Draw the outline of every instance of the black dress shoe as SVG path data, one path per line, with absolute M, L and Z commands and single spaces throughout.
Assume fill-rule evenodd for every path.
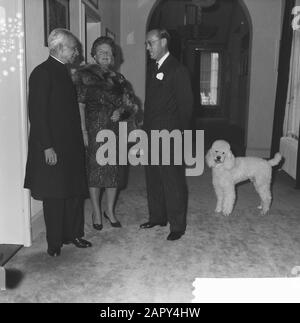
M 170 232 L 170 233 L 167 238 L 167 240 L 173 241 L 176 240 L 180 239 L 181 237 L 184 233 L 185 232 Z
M 51 257 L 55 257 L 60 256 L 61 250 L 60 248 L 48 248 L 47 252 Z
M 119 221 L 115 222 L 112 222 L 105 212 L 103 214 L 105 218 L 109 221 L 112 227 L 120 227 L 118 228 L 122 227 L 121 223 Z
M 142 229 L 147 229 L 157 226 L 165 226 L 168 224 L 164 223 L 155 223 L 147 222 L 140 225 L 141 230 Z
M 82 238 L 77 238 L 77 240 L 78 240 L 82 243 L 86 245 L 88 247 L 92 247 L 92 243 Z
M 90 242 L 81 238 L 75 238 L 75 239 L 63 242 L 65 243 L 63 244 L 71 244 L 71 243 L 75 245 L 78 248 L 85 248 L 90 247 L 93 245 Z

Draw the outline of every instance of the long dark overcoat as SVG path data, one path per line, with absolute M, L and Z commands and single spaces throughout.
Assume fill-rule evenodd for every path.
M 29 99 L 28 104 L 30 125 L 29 146 L 24 187 L 30 189 L 32 196 L 36 199 L 42 200 L 46 198 L 66 198 L 80 196 L 86 196 L 87 192 L 87 188 L 85 166 L 85 157 L 79 109 L 77 99 L 76 91 L 66 66 L 50 56 L 48 60 L 36 67 L 30 76 L 29 83 Z M 59 160 L 55 166 L 48 166 L 45 161 L 44 150 L 53 146 Z

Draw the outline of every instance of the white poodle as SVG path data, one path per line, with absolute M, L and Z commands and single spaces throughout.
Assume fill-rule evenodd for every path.
M 272 175 L 272 167 L 278 164 L 282 158 L 280 154 L 276 153 L 274 158 L 268 161 L 261 158 L 253 157 L 234 157 L 230 149 L 228 142 L 221 140 L 216 140 L 206 155 L 206 161 L 208 166 L 212 168 L 213 184 L 217 198 L 216 212 L 221 212 L 226 216 L 230 215 L 233 209 L 236 195 L 235 192 L 235 184 L 250 179 L 261 199 L 261 204 L 259 207 L 263 215 L 267 213 L 270 207 L 271 201 L 271 195 L 270 186 Z

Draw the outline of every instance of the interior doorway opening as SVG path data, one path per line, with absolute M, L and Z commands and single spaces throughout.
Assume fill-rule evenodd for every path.
M 83 26 L 84 31 L 83 36 L 82 42 L 84 45 L 83 51 L 84 51 L 85 62 L 88 63 L 94 63 L 94 61 L 90 54 L 93 42 L 99 37 L 101 36 L 101 19 L 99 15 L 87 5 L 83 3 L 83 11 L 82 16 L 84 17 Z
M 235 153 L 242 156 L 245 151 L 245 132 L 247 128 L 248 105 L 249 97 L 251 45 L 252 37 L 252 26 L 250 16 L 245 5 L 242 0 L 203 0 L 199 1 L 189 0 L 162 0 L 156 3 L 149 17 L 147 30 L 158 28 L 166 28 L 171 35 L 170 52 L 189 69 L 191 77 L 194 95 L 194 108 L 193 129 L 205 129 L 205 144 L 207 148 L 214 140 L 222 138 L 231 142 L 236 146 Z

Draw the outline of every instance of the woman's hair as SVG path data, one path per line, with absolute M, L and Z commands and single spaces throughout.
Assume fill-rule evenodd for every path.
M 111 47 L 113 56 L 115 57 L 116 53 L 116 45 L 113 39 L 109 37 L 105 36 L 100 36 L 102 37 L 97 38 L 94 42 L 91 49 L 91 55 L 93 58 L 96 54 L 96 51 L 97 47 L 103 44 L 106 44 L 110 46 Z

